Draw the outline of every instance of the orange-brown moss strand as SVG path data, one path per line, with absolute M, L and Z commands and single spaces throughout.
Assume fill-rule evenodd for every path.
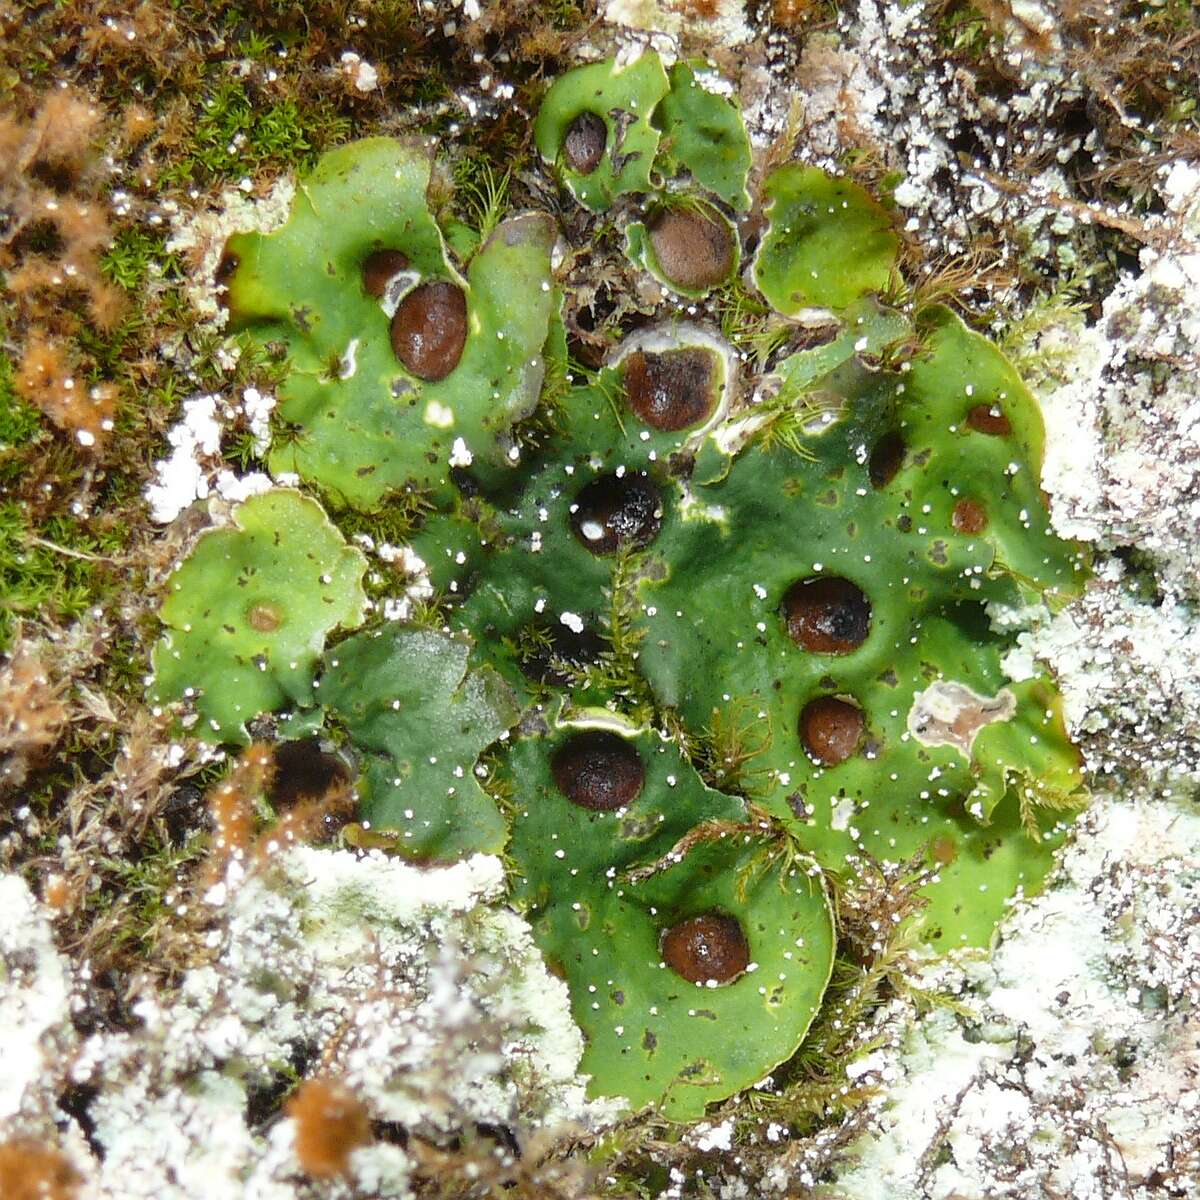
M 371 1142 L 370 1120 L 365 1106 L 351 1090 L 337 1079 L 315 1078 L 304 1081 L 286 1104 L 286 1113 L 295 1121 L 295 1150 L 302 1169 L 313 1178 L 328 1179 L 347 1173 L 351 1153 Z

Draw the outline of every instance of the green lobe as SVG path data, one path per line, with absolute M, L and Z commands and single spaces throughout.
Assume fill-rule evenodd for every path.
M 670 71 L 670 90 L 663 99 L 654 119 L 664 135 L 658 160 L 665 174 L 673 175 L 687 169 L 698 184 L 714 194 L 735 210 L 743 211 L 749 208 L 750 198 L 745 186 L 752 159 L 749 140 L 740 111 L 733 102 L 708 90 L 697 80 L 695 68 L 704 66 L 698 61 L 691 63 L 680 61 Z
M 459 438 L 472 454 L 501 459 L 507 451 L 510 426 L 535 408 L 545 370 L 541 355 L 556 304 L 550 282 L 550 254 L 556 232 L 549 217 L 529 213 L 502 222 L 469 264 L 464 280 L 449 263 L 441 234 L 425 203 L 432 163 L 428 146 L 377 137 L 328 153 L 299 187 L 287 225 L 274 233 L 236 235 L 228 246 L 237 265 L 229 282 L 230 326 L 287 349 L 290 370 L 279 392 L 281 429 L 268 460 L 273 473 L 294 472 L 355 508 L 376 509 L 388 493 L 410 484 L 445 500 L 450 495 L 449 462 Z M 380 249 L 400 252 L 409 260 L 407 283 L 445 281 L 462 288 L 467 301 L 467 335 L 460 361 L 443 380 L 425 383 L 408 372 L 392 350 L 389 312 L 363 288 L 363 262 Z
M 789 164 L 773 171 L 763 184 L 763 194 L 768 226 L 754 263 L 754 283 L 772 306 L 785 316 L 794 317 L 809 309 L 843 309 L 870 292 L 878 293 L 888 285 L 899 244 L 886 210 L 850 180 L 830 176 L 817 168 Z
M 361 586 L 366 564 L 361 551 L 347 545 L 316 502 L 291 489 L 278 489 L 248 499 L 234 510 L 232 527 L 207 531 L 172 577 L 160 616 L 168 631 L 155 648 L 150 699 L 157 704 L 193 699 L 199 719 L 193 732 L 208 741 L 246 743 L 245 721 L 288 704 L 301 707 L 312 703 L 314 669 L 328 633 L 338 627 L 351 628 L 361 624 L 366 598 Z
M 669 90 L 667 77 L 657 53 L 647 50 L 628 66 L 619 67 L 614 59 L 574 69 L 556 80 L 545 96 L 534 123 L 534 139 L 543 161 L 555 165 L 561 178 L 578 202 L 595 212 L 605 211 L 618 195 L 651 191 L 651 172 L 661 136 L 650 120 L 656 107 Z M 571 123 L 585 111 L 603 119 L 607 132 L 606 150 L 597 168 L 584 175 L 567 164 L 561 151 Z
M 481 752 L 516 723 L 519 713 L 512 692 L 490 668 L 468 670 L 469 642 L 430 631 L 391 625 L 377 632 L 360 634 L 340 644 L 330 655 L 320 689 L 321 702 L 343 723 L 365 760 L 360 784 L 362 816 L 374 832 L 395 832 L 394 849 L 416 859 L 446 861 L 477 852 L 498 853 L 506 839 L 505 823 L 494 801 L 480 788 L 474 770 Z
M 520 788 L 511 852 L 517 870 L 513 899 L 524 909 L 551 968 L 563 972 L 570 986 L 573 1013 L 588 1039 L 581 1070 L 591 1076 L 591 1094 L 625 1096 L 636 1109 L 650 1103 L 674 1119 L 695 1119 L 710 1104 L 758 1081 L 796 1049 L 815 1014 L 832 968 L 832 919 L 821 881 L 785 855 L 772 854 L 779 844 L 747 821 L 743 802 L 707 788 L 676 748 L 653 733 L 624 733 L 645 766 L 645 781 L 637 800 L 618 812 L 592 812 L 574 805 L 559 791 L 548 768 L 552 755 L 576 731 L 567 726 L 546 739 L 530 738 L 515 746 L 509 767 Z M 752 970 L 716 988 L 689 982 L 664 965 L 659 947 L 662 933 L 676 923 L 713 911 L 736 918 L 750 946 Z

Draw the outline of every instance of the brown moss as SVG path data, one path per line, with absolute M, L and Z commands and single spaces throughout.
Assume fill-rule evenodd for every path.
M 106 112 L 76 88 L 56 88 L 44 93 L 31 107 L 0 122 L 0 146 L 5 162 L 0 171 L 0 204 L 7 218 L 0 244 L 0 262 L 12 302 L 8 332 L 22 349 L 16 381 L 17 393 L 40 409 L 54 425 L 88 449 L 100 450 L 112 428 L 117 392 L 113 384 L 87 384 L 80 374 L 96 375 L 72 342 L 82 330 L 112 333 L 126 317 L 129 306 L 123 291 L 104 278 L 100 260 L 114 239 L 107 202 L 102 197 L 110 182 L 94 151 L 105 124 Z
M 689 19 L 704 21 L 711 21 L 716 20 L 720 12 L 718 0 L 674 0 L 669 6 Z
M 57 1151 L 28 1138 L 18 1138 L 0 1144 L 0 1196 L 7 1200 L 71 1200 L 78 1195 L 79 1175 L 66 1158 Z
M 322 769 L 306 771 L 307 779 L 297 778 L 297 757 L 310 743 L 285 742 L 275 746 L 264 743 L 253 743 L 239 758 L 227 776 L 209 790 L 207 802 L 214 829 L 207 874 L 212 881 L 222 878 L 231 860 L 259 865 L 294 845 L 314 842 L 336 831 L 353 814 L 355 795 L 349 770 L 340 760 L 316 750 L 317 757 L 325 763 Z M 257 815 L 257 801 L 268 798 L 278 811 L 275 820 L 261 821 Z
M 13 384 L 18 394 L 45 414 L 56 427 L 74 436 L 79 445 L 89 448 L 102 445 L 112 430 L 116 405 L 116 388 L 109 384 L 88 386 L 81 374 L 69 368 L 63 347 L 40 334 L 33 334 L 26 345 Z
M 319 1179 L 330 1179 L 347 1173 L 351 1153 L 371 1142 L 370 1119 L 364 1104 L 344 1083 L 330 1078 L 313 1078 L 303 1082 L 288 1102 L 285 1110 L 295 1123 L 295 1147 L 298 1160 L 306 1174 Z
M 210 855 L 209 872 L 215 878 L 220 878 L 231 859 L 245 859 L 252 842 L 255 824 L 254 801 L 268 787 L 274 766 L 274 758 L 270 746 L 255 743 L 241 755 L 228 775 L 208 792 L 207 801 L 214 828 L 214 836 Z
M 5 666 L 0 671 L 0 794 L 20 786 L 25 780 L 30 770 L 57 741 L 69 718 L 69 709 L 64 701 L 62 684 L 53 678 L 42 656 L 32 644 L 19 641 Z
M 771 9 L 772 18 L 775 24 L 788 28 L 802 24 L 822 9 L 817 0 L 774 0 Z

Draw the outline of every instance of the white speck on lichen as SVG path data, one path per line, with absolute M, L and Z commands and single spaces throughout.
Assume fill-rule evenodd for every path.
M 435 400 L 430 400 L 426 406 L 424 414 L 425 423 L 436 428 L 451 428 L 455 421 L 453 410 Z

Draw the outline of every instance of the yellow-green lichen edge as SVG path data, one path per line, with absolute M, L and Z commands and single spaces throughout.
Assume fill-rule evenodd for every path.
M 298 709 L 312 705 L 314 673 L 328 633 L 339 628 L 354 628 L 362 622 L 366 598 L 361 584 L 367 563 L 361 551 L 348 545 L 317 502 L 292 489 L 276 489 L 247 499 L 233 511 L 231 527 L 206 531 L 171 577 L 159 617 L 167 628 L 154 650 L 150 700 L 158 705 L 182 702 L 197 718 L 187 726 L 194 735 L 211 742 L 247 743 L 246 721 L 289 705 Z

